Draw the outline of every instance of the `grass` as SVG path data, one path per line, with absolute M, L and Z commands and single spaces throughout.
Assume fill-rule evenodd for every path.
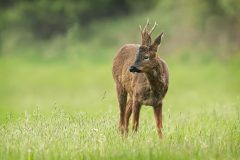
M 183 159 L 239 159 L 239 133 L 240 129 L 239 124 L 239 111 L 233 109 L 237 106 L 232 106 L 224 107 L 218 106 L 214 109 L 204 109 L 201 113 L 189 114 L 177 114 L 172 116 L 171 112 L 165 113 L 164 126 L 164 139 L 161 141 L 158 140 L 153 123 L 144 118 L 141 123 L 141 128 L 138 134 L 130 134 L 128 138 L 124 139 L 117 133 L 116 124 L 116 118 L 115 113 L 109 112 L 101 113 L 97 116 L 90 116 L 86 113 L 80 112 L 72 115 L 58 109 L 54 110 L 49 117 L 42 115 L 37 111 L 19 118 L 17 122 L 9 123 L 1 126 L 1 134 L 2 142 L 0 146 L 1 159 L 93 159 Z M 227 110 L 227 112 L 218 112 L 219 107 L 222 110 Z
M 3 76 L 0 80 L 0 111 L 0 159 L 240 159 L 240 125 L 239 75 L 238 64 L 239 60 L 235 59 L 228 62 L 223 62 L 214 58 L 206 62 L 204 58 L 183 59 L 169 56 L 165 58 L 169 65 L 170 71 L 170 88 L 164 102 L 164 132 L 164 140 L 159 140 L 155 131 L 155 125 L 151 107 L 142 107 L 140 121 L 140 128 L 137 134 L 132 133 L 125 139 L 117 132 L 118 111 L 116 95 L 113 81 L 111 77 L 111 61 L 107 60 L 102 64 L 80 59 L 61 60 L 52 62 L 40 61 L 31 61 L 17 58 L 1 58 L 0 63 L 0 71 Z

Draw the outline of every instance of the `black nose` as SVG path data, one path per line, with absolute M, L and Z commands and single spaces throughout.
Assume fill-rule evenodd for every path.
M 130 72 L 138 72 L 139 74 L 140 71 L 137 67 L 133 66 L 132 65 L 129 69 Z

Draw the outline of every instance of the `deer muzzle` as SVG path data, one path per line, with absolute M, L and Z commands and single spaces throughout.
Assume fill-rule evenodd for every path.
M 129 69 L 129 71 L 134 73 L 135 72 L 140 73 L 141 71 L 141 70 L 134 66 L 131 66 Z

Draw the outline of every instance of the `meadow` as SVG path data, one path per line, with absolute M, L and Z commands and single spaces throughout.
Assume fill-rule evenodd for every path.
M 152 108 L 147 106 L 142 108 L 140 118 L 140 127 L 139 132 L 135 134 L 131 132 L 127 138 L 123 138 L 117 130 L 118 110 L 116 95 L 111 73 L 111 59 L 98 63 L 79 59 L 60 60 L 52 62 L 38 61 L 15 58 L 2 58 L 0 62 L 0 69 L 2 77 L 0 85 L 1 91 L 0 148 L 0 159 L 239 159 L 240 153 L 240 116 L 239 81 L 238 58 L 234 58 L 226 62 L 220 59 L 212 58 L 207 60 L 201 56 L 188 57 L 184 56 L 178 58 L 170 56 L 162 55 L 170 67 L 170 89 L 164 101 L 163 115 L 164 139 L 158 140 L 156 132 Z
M 239 18 L 239 1 L 217 1 L 199 0 L 191 1 L 183 0 L 178 2 L 165 0 L 157 2 L 155 7 L 145 10 L 127 0 L 124 5 L 130 4 L 138 10 L 123 14 L 125 10 L 121 10 L 117 1 L 110 3 L 103 1 L 80 1 L 78 6 L 75 0 L 65 4 L 65 1 L 44 1 L 13 0 L 8 3 L 0 2 L 0 66 L 0 160 L 33 159 L 115 159 L 138 159 L 142 160 L 155 159 L 183 159 L 204 159 L 223 160 L 240 159 L 240 85 Z M 155 127 L 155 122 L 152 108 L 148 106 L 141 107 L 140 122 L 138 133 L 129 132 L 128 137 L 122 137 L 117 128 L 119 116 L 119 112 L 115 87 L 111 72 L 112 60 L 120 46 L 126 43 L 137 43 L 141 42 L 138 24 L 143 25 L 148 17 L 151 23 L 156 19 L 158 24 L 153 37 L 163 31 L 165 34 L 158 53 L 168 64 L 170 75 L 169 89 L 163 103 L 163 140 L 158 138 Z M 78 14 L 85 13 L 84 7 L 97 11 L 88 22 L 84 15 L 79 19 Z M 114 4 L 122 13 L 110 6 L 110 10 L 116 10 L 115 15 L 111 15 L 105 7 L 99 7 L 100 2 L 110 5 Z M 98 17 L 99 10 L 104 13 L 103 17 Z M 62 31 L 62 25 L 66 25 L 67 29 Z M 44 26 L 49 26 L 51 30 L 45 30 Z M 87 24 L 82 24 L 85 20 Z

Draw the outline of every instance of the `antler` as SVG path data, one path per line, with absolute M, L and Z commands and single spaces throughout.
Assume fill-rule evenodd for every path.
M 152 29 L 150 30 L 149 35 L 151 35 L 151 34 L 154 30 L 158 24 L 157 24 L 155 20 L 155 23 Z
M 143 30 L 143 32 L 146 32 L 150 24 L 149 21 L 149 19 L 147 19 L 147 22 Z
M 148 32 L 148 28 L 150 24 L 149 21 L 149 19 L 147 19 L 147 22 L 144 28 L 142 29 L 141 25 L 139 25 L 140 31 L 141 31 L 142 39 L 142 45 L 145 45 L 150 46 L 151 44 L 151 33 L 153 32 L 157 25 L 156 20 L 155 23 L 152 29 Z

